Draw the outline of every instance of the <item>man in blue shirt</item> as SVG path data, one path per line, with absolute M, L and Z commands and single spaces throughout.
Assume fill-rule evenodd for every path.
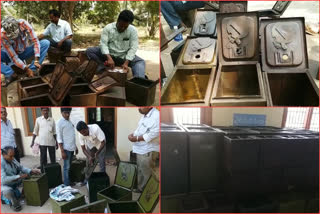
M 2 149 L 7 146 L 13 147 L 15 152 L 15 158 L 19 163 L 20 161 L 20 157 L 19 152 L 17 148 L 17 146 L 15 142 L 15 133 L 11 123 L 9 119 L 7 119 L 7 112 L 5 107 L 1 107 L 1 149 Z
M 40 169 L 31 169 L 24 167 L 18 162 L 14 159 L 15 154 L 13 147 L 8 146 L 0 149 L 2 154 L 1 159 L 1 199 L 10 201 L 11 207 L 15 212 L 20 211 L 22 208 L 20 204 L 19 199 L 16 195 L 21 195 L 21 194 L 18 188 L 22 183 L 22 180 L 32 174 L 40 174 Z
M 71 185 L 70 184 L 69 173 L 72 160 L 74 152 L 78 153 L 78 149 L 76 145 L 75 135 L 75 131 L 74 126 L 70 120 L 70 114 L 72 110 L 72 108 L 61 108 L 61 113 L 63 118 L 60 119 L 57 124 L 56 131 L 57 137 L 57 141 L 59 145 L 61 151 L 61 155 L 64 162 L 63 170 L 64 174 L 64 184 L 67 186 Z

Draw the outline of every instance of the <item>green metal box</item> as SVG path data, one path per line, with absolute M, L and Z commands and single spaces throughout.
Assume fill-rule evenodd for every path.
M 104 213 L 105 209 L 105 205 L 106 201 L 104 200 L 100 200 L 89 204 L 74 208 L 70 210 L 70 213 Z
M 61 183 L 62 185 L 62 180 L 61 165 L 60 167 L 59 163 L 51 163 L 44 166 L 44 171 L 46 174 L 48 178 L 48 184 L 49 188 L 53 188 L 59 186 Z
M 48 200 L 49 196 L 48 179 L 45 173 L 40 175 L 32 175 L 32 176 L 28 178 L 23 180 L 23 185 L 26 202 L 27 205 L 32 206 L 41 206 Z
M 82 173 L 83 170 L 86 166 L 86 160 L 78 159 L 76 159 L 72 161 L 69 173 L 69 177 L 71 182 L 83 182 L 85 177 L 84 174 L 85 173 Z
M 75 199 L 74 199 L 70 201 L 63 201 L 59 202 L 54 200 L 55 199 L 50 198 L 50 202 L 52 207 L 52 213 L 70 213 L 71 208 L 72 209 L 86 204 L 84 195 L 78 193 L 75 195 Z
M 132 163 L 126 162 L 120 162 L 116 171 L 115 184 L 105 189 L 100 191 L 97 196 L 99 200 L 104 199 L 106 200 L 106 203 L 118 201 L 128 201 L 132 200 L 132 191 L 135 181 L 137 172 L 136 171 L 136 165 Z
M 109 176 L 104 172 L 93 172 L 88 180 L 88 189 L 89 199 L 90 203 L 97 201 L 97 193 L 102 190 L 110 186 Z
M 108 213 L 149 213 L 153 212 L 154 209 L 157 204 L 159 197 L 159 182 L 157 178 L 156 180 L 156 177 L 152 175 L 149 179 L 143 191 L 138 200 L 139 201 L 129 201 L 111 202 L 107 204 L 107 207 Z
M 319 213 L 319 198 L 314 198 L 309 200 L 308 200 L 306 205 L 305 212 L 306 213 Z

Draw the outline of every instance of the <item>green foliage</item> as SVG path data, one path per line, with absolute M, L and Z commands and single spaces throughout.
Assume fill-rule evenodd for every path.
M 88 18 L 92 24 L 107 24 L 116 21 L 117 18 L 120 11 L 120 2 L 116 1 L 96 1 L 95 3 L 94 1 L 94 6 L 93 10 L 90 10 L 86 13 L 88 13 Z

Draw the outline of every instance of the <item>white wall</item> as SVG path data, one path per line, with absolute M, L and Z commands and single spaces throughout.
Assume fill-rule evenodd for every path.
M 138 112 L 138 108 L 117 108 L 117 128 L 117 148 L 120 158 L 124 161 L 128 161 L 130 152 L 132 150 L 132 146 L 127 137 L 130 134 L 135 130 L 140 119 L 142 115 Z M 8 119 L 12 122 L 13 128 L 18 128 L 21 130 L 23 147 L 25 156 L 26 155 L 36 156 L 32 152 L 30 147 L 32 139 L 32 136 L 27 136 L 26 125 L 23 108 L 6 108 L 8 113 Z M 76 128 L 77 121 L 81 120 L 85 121 L 85 108 L 73 108 L 73 112 L 72 110 L 70 118 Z M 57 122 L 62 117 L 60 112 L 60 108 L 52 107 L 51 110 L 53 119 Z M 79 140 L 79 134 L 75 129 L 76 135 L 76 143 L 79 150 L 78 158 L 83 158 L 85 157 L 80 147 Z M 61 158 L 61 153 L 59 148 L 56 153 L 57 158 Z
M 284 108 L 246 108 L 222 108 L 218 107 L 220 108 L 213 108 L 212 111 L 212 125 L 217 126 L 232 126 L 233 124 L 233 114 L 237 113 L 244 114 L 265 114 L 266 116 L 266 126 L 270 126 L 281 127 L 282 120 Z
M 117 150 L 121 160 L 124 161 L 128 161 L 130 156 L 130 152 L 132 149 L 132 144 L 128 139 L 128 135 L 134 132 L 137 127 L 137 125 L 142 115 L 139 113 L 138 108 L 117 108 L 117 128 L 116 126 L 117 132 Z

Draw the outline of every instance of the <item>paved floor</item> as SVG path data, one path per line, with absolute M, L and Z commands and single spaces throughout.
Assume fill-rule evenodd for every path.
M 282 17 L 304 17 L 306 25 L 311 26 L 319 31 L 319 1 L 293 1 L 289 6 L 285 12 Z M 311 35 L 307 35 L 307 41 L 309 64 L 309 71 L 314 80 L 319 88 L 319 80 L 316 80 L 316 75 L 319 69 L 319 34 Z M 161 52 L 161 60 L 166 63 L 163 63 L 165 72 L 167 76 L 172 72 L 174 67 L 171 58 L 170 54 L 172 50 L 179 44 L 179 42 L 171 41 L 169 44 L 168 48 Z M 265 9 L 271 9 L 276 1 L 248 1 L 248 11 L 253 11 Z M 166 36 L 170 35 L 172 31 L 167 23 L 161 15 L 161 23 Z M 190 33 L 191 29 L 190 28 L 183 34 L 184 40 Z
M 38 206 L 29 206 L 24 203 L 23 206 L 23 210 L 19 213 L 51 213 L 51 205 L 49 200 L 47 200 L 44 205 L 40 207 Z M 30 156 L 26 156 L 20 159 L 23 166 L 30 168 L 35 168 L 39 166 L 39 157 Z M 107 164 L 106 169 L 110 179 L 110 185 L 114 184 L 114 179 L 116 171 L 116 166 L 110 165 Z M 79 186 L 75 185 L 77 186 L 73 186 L 73 188 L 78 189 L 81 193 L 85 195 L 85 199 L 88 204 L 88 192 L 86 187 L 84 186 Z M 8 205 L 2 205 L 1 208 L 1 213 L 13 213 L 13 212 Z M 140 194 L 137 193 L 133 193 L 133 200 L 137 200 L 139 198 Z M 159 213 L 159 203 L 158 203 L 154 210 L 154 213 Z M 63 164 L 62 160 L 58 160 L 58 161 L 62 167 L 64 165 Z M 96 171 L 99 170 L 99 167 L 96 167 Z

